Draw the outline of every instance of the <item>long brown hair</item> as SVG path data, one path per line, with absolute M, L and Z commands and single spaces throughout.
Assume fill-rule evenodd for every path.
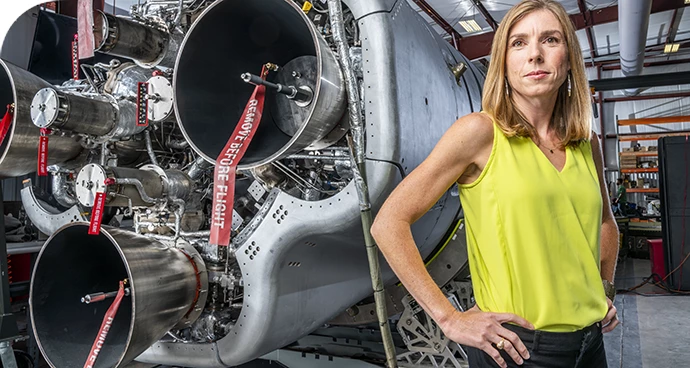
M 560 3 L 552 0 L 525 0 L 512 8 L 502 20 L 495 34 L 491 52 L 491 59 L 483 91 L 482 102 L 482 109 L 492 115 L 501 131 L 508 137 L 517 136 L 539 138 L 535 129 L 519 111 L 509 94 L 506 84 L 506 57 L 509 33 L 513 25 L 530 13 L 540 10 L 548 10 L 557 18 L 563 30 L 571 69 L 569 73 L 571 82 L 571 92 L 568 96 L 567 78 L 559 89 L 555 106 L 549 128 L 554 131 L 559 140 L 559 147 L 573 146 L 590 139 L 592 132 L 592 110 L 590 92 L 579 42 L 573 25 L 567 13 Z

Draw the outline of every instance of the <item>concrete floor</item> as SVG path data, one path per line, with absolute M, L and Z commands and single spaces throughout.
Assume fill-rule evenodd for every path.
M 670 296 L 664 291 L 651 285 L 646 285 L 635 291 L 655 296 L 643 296 L 632 294 L 619 294 L 615 302 L 622 325 L 604 337 L 609 368 L 673 368 L 690 367 L 690 350 L 688 346 L 688 337 L 690 333 L 690 296 Z M 650 260 L 628 259 L 619 263 L 617 271 L 616 284 L 618 289 L 630 288 L 642 282 L 643 278 L 651 274 Z

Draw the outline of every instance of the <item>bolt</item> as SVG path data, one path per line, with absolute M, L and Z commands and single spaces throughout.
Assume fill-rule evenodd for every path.
M 293 71 L 292 74 L 293 77 L 299 79 L 301 76 L 302 75 L 298 72 L 297 71 Z
M 406 322 L 406 323 L 408 326 L 412 324 L 412 320 L 411 319 L 407 319 Z

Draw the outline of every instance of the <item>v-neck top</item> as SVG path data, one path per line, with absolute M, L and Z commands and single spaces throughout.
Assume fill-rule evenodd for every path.
M 513 313 L 528 320 L 539 330 L 558 332 L 569 332 L 584 328 L 603 319 L 607 313 L 608 307 L 600 275 L 600 237 L 603 206 L 596 167 L 593 159 L 591 141 L 584 142 L 575 147 L 567 147 L 565 166 L 559 171 L 529 137 L 506 137 L 494 122 L 493 146 L 487 163 L 479 177 L 473 183 L 460 185 L 460 197 L 464 212 L 469 261 L 475 298 L 482 311 Z

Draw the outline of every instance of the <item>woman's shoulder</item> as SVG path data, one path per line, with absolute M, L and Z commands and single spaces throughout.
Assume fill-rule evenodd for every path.
M 493 120 L 489 114 L 482 112 L 476 112 L 464 116 L 458 119 L 449 130 L 456 135 L 466 138 L 472 138 L 468 140 L 462 140 L 475 147 L 480 146 L 493 143 L 494 129 L 494 124 Z

